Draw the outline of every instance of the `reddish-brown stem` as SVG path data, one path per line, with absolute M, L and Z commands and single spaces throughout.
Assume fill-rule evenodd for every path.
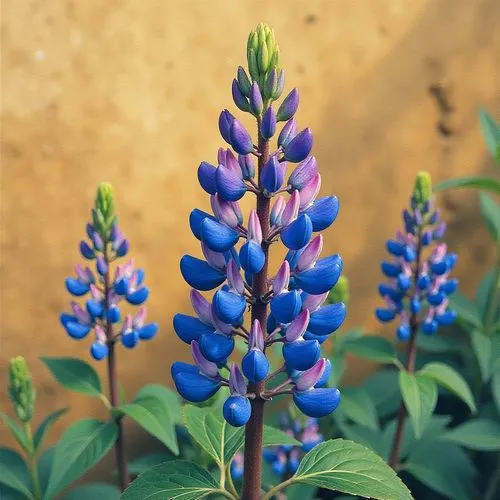
M 111 407 L 116 407 L 120 405 L 118 380 L 116 364 L 115 349 L 116 339 L 113 332 L 113 325 L 110 321 L 106 320 L 106 333 L 109 350 L 107 359 L 108 363 L 108 377 Z M 117 438 L 115 444 L 116 460 L 118 472 L 120 489 L 123 491 L 128 487 L 130 481 L 125 453 L 124 435 L 122 419 L 119 417 L 115 419 L 118 429 Z M 110 286 L 110 274 L 109 265 L 110 261 L 108 257 L 107 246 L 107 242 L 105 247 L 104 258 L 108 268 L 104 278 L 104 291 L 107 310 L 110 304 L 108 302 Z
M 256 393 L 255 399 L 251 400 L 252 414 L 245 430 L 244 471 L 243 493 L 241 497 L 245 500 L 257 500 L 261 497 L 262 467 L 262 445 L 264 418 L 264 408 L 265 400 L 260 396 L 264 390 L 264 382 L 250 384 L 248 392 Z M 265 328 L 267 317 L 267 302 L 261 300 L 267 291 L 268 257 L 268 246 L 265 242 L 270 228 L 269 219 L 270 199 L 259 192 L 257 196 L 257 213 L 262 230 L 263 240 L 263 248 L 265 255 L 265 263 L 263 269 L 253 277 L 252 288 L 252 294 L 256 300 L 252 307 L 251 321 L 259 320 L 260 324 Z M 261 188 L 261 175 L 262 169 L 269 157 L 269 143 L 261 137 L 258 126 L 259 141 L 258 146 L 258 184 Z

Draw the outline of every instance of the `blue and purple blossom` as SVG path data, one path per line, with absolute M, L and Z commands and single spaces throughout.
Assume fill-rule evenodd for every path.
M 94 271 L 88 266 L 75 265 L 75 277 L 66 278 L 66 290 L 75 297 L 88 297 L 83 306 L 74 299 L 71 303 L 71 313 L 61 313 L 61 322 L 69 336 L 77 340 L 85 339 L 92 331 L 95 337 L 89 349 L 93 359 L 100 360 L 108 355 L 110 347 L 120 340 L 125 347 L 133 348 L 142 340 L 149 340 L 157 334 L 158 324 L 146 322 L 146 309 L 144 305 L 149 295 L 149 290 L 144 284 L 145 275 L 143 270 L 134 266 L 133 260 L 114 265 L 117 260 L 126 256 L 129 250 L 129 242 L 119 229 L 114 211 L 114 203 L 111 185 L 102 183 L 98 189 L 95 206 L 92 212 L 92 222 L 86 225 L 87 240 L 81 240 L 80 251 L 83 257 L 93 263 Z M 132 306 L 140 306 L 135 314 L 122 314 L 124 304 Z
M 457 261 L 456 254 L 448 252 L 446 243 L 439 241 L 443 238 L 447 225 L 440 220 L 440 212 L 434 208 L 430 175 L 422 171 L 417 177 L 415 188 L 410 201 L 410 208 L 403 212 L 404 229 L 397 232 L 395 238 L 387 241 L 387 250 L 393 259 L 382 262 L 381 268 L 388 281 L 379 285 L 379 292 L 386 302 L 385 307 L 376 309 L 376 315 L 380 322 L 390 322 L 398 318 L 399 324 L 396 332 L 399 339 L 403 341 L 410 339 L 413 330 L 420 328 L 424 334 L 432 335 L 438 330 L 439 326 L 452 324 L 456 318 L 456 313 L 449 305 L 448 297 L 455 292 L 459 282 L 449 276 Z

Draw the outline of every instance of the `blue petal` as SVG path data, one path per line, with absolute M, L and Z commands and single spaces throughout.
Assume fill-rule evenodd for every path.
M 311 207 L 304 211 L 311 219 L 313 231 L 316 232 L 321 231 L 329 227 L 335 220 L 339 211 L 339 202 L 337 197 L 334 196 L 330 197 L 324 197 L 316 200 Z
M 438 329 L 438 322 L 434 320 L 430 321 L 425 321 L 422 325 L 422 330 L 424 334 L 428 335 L 432 335 L 436 333 Z
M 430 264 L 431 271 L 437 275 L 441 275 L 445 274 L 448 270 L 448 266 L 446 261 L 442 259 L 442 261 L 435 263 Z
M 232 337 L 217 333 L 206 333 L 201 335 L 199 343 L 200 350 L 204 357 L 210 361 L 217 363 L 223 362 L 230 356 L 234 349 L 235 342 Z
M 61 313 L 60 316 L 60 321 L 64 328 L 65 327 L 68 322 L 78 322 L 78 321 L 75 315 L 67 313 Z
M 246 301 L 244 297 L 238 294 L 221 290 L 218 290 L 214 296 L 213 301 L 213 306 L 216 316 L 223 322 L 229 324 L 237 324 L 245 310 L 246 306 Z
M 396 316 L 396 311 L 391 309 L 377 308 L 375 311 L 377 317 L 379 321 L 384 322 L 389 322 L 393 320 Z
M 91 345 L 90 351 L 91 355 L 94 359 L 99 361 L 100 360 L 104 359 L 108 354 L 109 353 L 109 349 L 107 345 L 99 342 L 96 342 Z
M 384 297 L 389 297 L 393 302 L 397 302 L 401 300 L 403 298 L 403 294 L 399 291 L 394 289 L 388 285 L 383 283 L 379 285 L 378 290 L 381 296 Z
M 402 269 L 401 265 L 400 264 L 396 264 L 384 261 L 381 265 L 381 269 L 382 271 L 386 276 L 395 278 L 396 277 L 401 273 Z
M 128 292 L 128 279 L 124 277 L 122 277 L 117 280 L 114 284 L 114 290 L 117 295 L 123 296 L 127 294 Z
M 195 209 L 190 212 L 189 221 L 190 227 L 193 234 L 198 240 L 201 240 L 201 226 L 203 221 L 207 218 L 216 221 L 215 217 L 199 209 Z
M 206 218 L 202 221 L 200 235 L 201 233 L 201 239 L 207 246 L 211 250 L 221 253 L 230 250 L 237 242 L 239 238 L 239 233 L 233 229 L 227 226 L 209 218 Z
M 300 294 L 297 290 L 282 293 L 271 300 L 270 306 L 272 314 L 277 322 L 282 323 L 290 323 L 300 312 L 302 305 Z
M 93 250 L 88 244 L 87 242 L 81 240 L 80 245 L 80 251 L 83 257 L 90 260 L 95 258 L 95 254 Z
M 138 332 L 134 330 L 130 332 L 122 334 L 121 339 L 123 345 L 127 348 L 133 348 L 137 345 L 139 341 L 139 337 Z
M 116 306 L 111 306 L 108 310 L 106 315 L 108 321 L 114 324 L 120 321 L 121 316 L 119 308 Z
M 325 369 L 322 376 L 321 377 L 315 385 L 314 387 L 317 388 L 325 387 L 329 379 L 331 373 L 332 367 L 330 360 L 326 359 Z
M 81 283 L 79 280 L 72 278 L 67 278 L 65 281 L 66 287 L 69 293 L 75 296 L 80 296 L 84 295 L 88 292 L 90 288 L 88 284 Z
M 226 278 L 225 274 L 209 265 L 206 261 L 185 254 L 180 261 L 180 267 L 182 275 L 186 282 L 192 287 L 198 290 L 205 291 L 211 290 L 223 283 Z
M 266 329 L 267 333 L 272 333 L 278 326 L 278 322 L 277 324 L 276 320 L 272 314 L 269 314 L 267 318 L 266 325 Z
M 442 304 L 446 297 L 446 295 L 442 292 L 437 292 L 439 293 L 428 294 L 427 297 L 427 301 L 433 306 L 438 306 Z
M 173 375 L 173 379 L 177 390 L 182 397 L 188 401 L 196 403 L 205 401 L 214 395 L 220 387 L 220 383 L 202 375 L 199 372 L 195 373 L 191 371 L 177 371 L 176 376 Z
M 156 334 L 158 330 L 158 325 L 155 323 L 150 323 L 143 326 L 137 330 L 140 339 L 144 340 L 148 340 L 154 337 Z
M 301 214 L 297 219 L 284 228 L 281 234 L 281 240 L 286 247 L 293 250 L 298 250 L 304 247 L 309 241 L 312 234 L 313 228 L 311 220 L 307 214 Z
M 91 327 L 90 325 L 84 325 L 75 321 L 67 321 L 65 325 L 64 325 L 67 332 L 69 336 L 73 338 L 78 340 L 82 339 L 86 337 L 90 331 Z
M 342 258 L 338 255 L 334 255 L 317 261 L 315 266 L 312 268 L 295 275 L 295 280 L 298 287 L 299 287 L 307 293 L 314 295 L 319 295 L 329 291 L 337 282 L 342 271 L 343 265 Z
M 454 293 L 457 289 L 458 285 L 458 280 L 454 279 L 451 279 L 441 284 L 439 290 L 444 293 L 448 295 L 450 295 Z
M 102 303 L 96 300 L 91 299 L 86 302 L 86 309 L 89 314 L 92 318 L 99 318 L 103 317 L 104 313 L 104 308 Z
M 206 192 L 212 195 L 215 195 L 217 191 L 216 182 L 215 178 L 217 169 L 216 167 L 207 162 L 201 162 L 198 169 L 198 179 L 201 186 Z
M 218 167 L 216 174 L 216 179 L 217 191 L 222 198 L 227 201 L 238 201 L 244 196 L 247 190 L 247 187 L 244 181 L 231 170 L 225 167 Z
M 316 340 L 321 344 L 325 342 L 325 341 L 329 339 L 329 335 L 317 335 L 312 333 L 308 331 L 306 331 L 304 335 L 304 339 L 309 340 Z
M 411 334 L 411 331 L 409 325 L 403 324 L 405 325 L 400 325 L 397 329 L 397 335 L 398 339 L 402 341 L 406 341 L 410 338 Z
M 262 170 L 261 177 L 261 183 L 265 190 L 270 193 L 273 193 L 279 190 L 283 183 L 284 182 L 285 170 L 279 163 L 275 155 L 264 165 Z
M 304 371 L 312 367 L 319 359 L 321 352 L 320 344 L 315 340 L 302 340 L 289 343 L 284 343 L 282 351 L 287 367 L 300 371 Z
M 203 334 L 208 333 L 212 333 L 215 331 L 213 327 L 202 322 L 198 318 L 182 314 L 176 314 L 173 319 L 173 326 L 176 333 L 181 340 L 188 344 L 189 344 L 194 340 L 198 341 Z
M 312 134 L 309 128 L 306 128 L 298 134 L 287 144 L 283 147 L 285 159 L 292 162 L 297 163 L 303 161 L 309 154 L 311 150 L 313 142 Z
M 413 297 L 410 302 L 410 311 L 414 314 L 416 314 L 420 312 L 421 308 L 421 304 L 420 300 L 416 297 Z
M 239 395 L 232 395 L 224 402 L 223 409 L 223 415 L 226 421 L 231 425 L 235 427 L 240 427 L 244 425 L 249 421 L 252 411 L 250 401 L 246 397 Z
M 397 278 L 397 282 L 399 289 L 403 292 L 407 291 L 411 286 L 411 281 L 409 277 L 402 273 L 400 274 L 399 274 Z
M 431 284 L 431 280 L 430 276 L 426 275 L 422 276 L 420 276 L 417 281 L 417 285 L 420 290 L 426 290 L 429 286 Z
M 402 256 L 404 251 L 405 245 L 402 243 L 392 240 L 388 240 L 386 243 L 386 247 L 389 253 L 390 253 L 395 256 Z
M 340 391 L 335 388 L 322 388 L 318 389 L 313 389 L 303 392 L 293 392 L 293 399 L 296 406 L 307 416 L 319 418 L 331 414 L 337 408 L 340 401 Z
M 456 319 L 457 315 L 455 311 L 453 310 L 449 310 L 445 312 L 446 313 L 436 315 L 436 317 L 435 318 L 439 325 L 450 325 L 454 323 Z
M 178 373 L 186 372 L 195 374 L 199 374 L 199 369 L 196 365 L 190 364 L 183 362 L 174 362 L 171 367 L 171 375 L 174 380 Z
M 239 258 L 242 268 L 247 272 L 253 275 L 261 271 L 265 263 L 265 255 L 261 245 L 260 245 L 254 241 L 248 241 L 240 248 Z
M 327 335 L 337 330 L 342 324 L 346 316 L 346 306 L 342 303 L 336 303 L 320 307 L 320 308 L 312 313 L 311 312 L 309 325 L 307 330 L 313 334 L 321 336 Z
M 259 350 L 255 349 L 251 349 L 242 359 L 242 369 L 243 373 L 248 380 L 253 383 L 259 382 L 264 379 L 267 375 L 269 371 L 269 362 L 267 358 L 263 352 Z
M 127 294 L 126 299 L 130 304 L 135 305 L 140 305 L 144 303 L 147 299 L 149 295 L 149 291 L 148 288 L 144 286 L 131 293 Z

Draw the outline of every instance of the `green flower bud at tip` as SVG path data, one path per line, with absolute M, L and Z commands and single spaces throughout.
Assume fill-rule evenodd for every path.
M 93 223 L 98 233 L 100 234 L 104 241 L 108 240 L 110 230 L 116 218 L 115 213 L 114 191 L 112 185 L 106 182 L 103 182 L 98 185 L 96 196 L 94 209 L 92 211 Z
M 32 384 L 31 375 L 25 359 L 21 356 L 17 356 L 9 361 L 9 385 L 8 392 L 15 411 L 19 419 L 23 422 L 27 422 L 31 421 L 33 414 L 33 410 L 35 399 L 35 391 Z
M 431 199 L 432 195 L 432 182 L 431 177 L 429 173 L 425 171 L 420 171 L 416 176 L 414 188 L 413 193 L 413 198 L 417 206 L 417 207 L 421 208 L 427 202 Z
M 349 301 L 350 296 L 349 289 L 349 281 L 347 277 L 342 275 L 339 279 L 336 285 L 330 290 L 328 297 L 328 303 L 332 304 L 342 302 L 347 305 Z

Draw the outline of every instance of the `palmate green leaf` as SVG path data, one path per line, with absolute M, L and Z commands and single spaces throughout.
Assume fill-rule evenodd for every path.
M 67 389 L 90 396 L 102 398 L 102 391 L 101 383 L 97 373 L 91 365 L 84 361 L 76 358 L 64 357 L 41 357 L 40 359 L 47 367 L 56 380 Z
M 442 363 L 432 362 L 427 364 L 420 370 L 420 374 L 433 380 L 439 385 L 445 388 L 449 391 L 454 394 L 467 404 L 473 413 L 477 411 L 474 399 L 470 389 L 467 383 L 459 373 L 449 366 Z
M 485 141 L 488 150 L 495 160 L 500 164 L 500 158 L 499 154 L 500 148 L 500 128 L 498 124 L 496 124 L 494 120 L 488 112 L 484 108 L 480 108 L 478 113 L 480 125 L 483 137 Z
M 484 221 L 493 239 L 496 243 L 500 243 L 500 205 L 493 200 L 490 196 L 485 193 L 479 193 L 480 206 L 480 210 Z
M 467 326 L 471 326 L 475 328 L 482 328 L 482 320 L 479 312 L 474 303 L 469 300 L 466 296 L 459 292 L 456 292 L 449 297 L 450 307 L 456 311 L 459 321 Z
M 29 451 L 29 446 L 27 438 L 24 429 L 20 427 L 18 423 L 8 415 L 4 413 L 0 412 L 0 420 L 7 426 L 18 443 L 25 451 Z
M 490 451 L 500 450 L 500 422 L 486 419 L 470 420 L 452 429 L 440 437 L 441 440 L 448 441 L 473 450 Z
M 426 378 L 420 375 L 415 375 L 402 369 L 399 376 L 400 388 L 404 402 L 411 419 L 416 439 L 420 438 L 436 406 L 438 393 L 436 383 L 431 379 Z
M 64 408 L 55 411 L 48 415 L 41 423 L 38 427 L 35 433 L 33 442 L 35 450 L 38 450 L 43 443 L 46 434 L 52 425 L 63 415 L 68 411 L 68 408 Z
M 164 500 L 168 499 L 185 500 L 195 500 L 204 498 L 212 494 L 222 493 L 215 479 L 210 473 L 193 462 L 179 460 L 175 460 L 155 466 L 139 476 L 125 491 L 122 495 L 122 500 Z
M 94 419 L 85 419 L 75 423 L 66 430 L 60 439 L 56 447 L 49 482 L 44 496 L 44 500 L 52 499 L 67 486 L 77 479 L 101 460 L 105 456 L 116 441 L 117 433 L 117 426 L 114 421 L 106 422 Z
M 433 186 L 433 191 L 436 192 L 452 189 L 456 189 L 471 188 L 488 191 L 496 193 L 500 193 L 500 182 L 493 178 L 476 176 L 474 177 L 462 177 L 450 179 L 439 183 Z
M 183 418 L 181 402 L 178 393 L 160 384 L 152 384 L 142 387 L 136 395 L 134 400 L 135 402 L 143 398 L 155 397 L 161 401 L 162 401 L 165 406 L 167 411 L 170 415 L 170 420 L 178 424 L 182 424 Z
M 93 499 L 106 500 L 119 500 L 120 496 L 120 489 L 113 485 L 104 483 L 96 483 L 92 484 L 88 484 L 77 487 L 65 495 L 64 494 L 63 500 L 89 500 Z
M 375 430 L 379 429 L 378 417 L 376 408 L 368 392 L 361 388 L 347 387 L 342 390 L 342 397 L 339 409 L 347 418 L 358 424 L 369 428 Z
M 30 478 L 28 470 L 22 457 L 14 450 L 7 448 L 0 448 L 0 483 L 14 490 L 19 493 L 25 498 L 32 499 L 34 498 L 30 487 Z
M 155 397 L 143 397 L 132 403 L 123 405 L 114 410 L 131 418 L 149 433 L 158 439 L 175 455 L 179 455 L 179 449 L 173 421 L 163 402 Z
M 358 356 L 382 363 L 393 364 L 397 358 L 397 353 L 393 343 L 384 337 L 371 335 L 366 335 L 343 343 L 342 347 L 346 352 L 350 352 Z
M 222 411 L 218 405 L 214 407 L 205 408 L 201 408 L 190 405 L 186 405 L 184 408 L 185 421 L 187 429 L 192 437 L 219 465 L 224 465 L 230 462 L 234 455 L 243 444 L 244 440 L 244 427 L 237 428 L 233 427 L 226 422 L 222 415 Z
M 263 446 L 266 447 L 286 445 L 293 446 L 300 446 L 303 444 L 292 436 L 286 433 L 281 430 L 268 425 L 264 425 L 263 432 Z
M 391 500 L 401 500 L 412 499 L 410 492 L 392 469 L 380 457 L 370 450 L 354 442 L 340 439 L 325 441 L 318 445 L 303 458 L 296 473 L 291 479 L 290 483 L 302 482 L 327 489 L 368 498 Z

